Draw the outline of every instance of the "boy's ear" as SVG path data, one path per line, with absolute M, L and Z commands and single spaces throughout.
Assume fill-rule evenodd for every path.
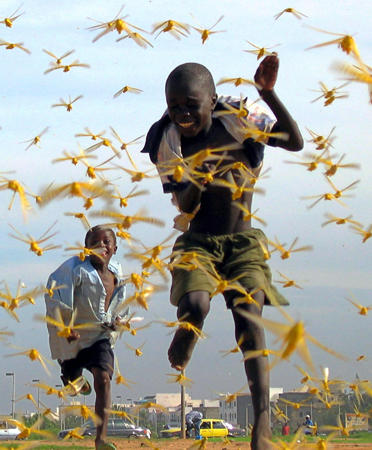
M 214 110 L 216 105 L 218 97 L 216 92 L 212 97 L 212 110 Z
M 116 254 L 117 248 L 117 246 L 115 246 L 114 250 L 114 254 Z

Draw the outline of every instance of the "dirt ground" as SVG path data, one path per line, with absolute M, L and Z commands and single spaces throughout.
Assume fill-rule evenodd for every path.
M 132 440 L 124 439 L 113 439 L 109 441 L 116 444 L 118 450 L 124 450 L 153 448 L 160 450 L 187 450 L 191 448 L 194 449 L 203 448 L 217 450 L 230 450 L 249 449 L 250 447 L 249 442 L 241 442 L 233 441 L 229 443 L 219 442 L 207 442 L 206 447 L 200 447 L 196 446 L 197 442 L 192 440 L 170 439 L 167 441 L 156 442 L 151 440 L 148 444 L 146 440 L 138 439 Z M 39 443 L 45 445 L 50 445 L 50 450 L 56 447 L 64 446 L 67 448 L 76 446 L 87 447 L 87 449 L 94 449 L 94 443 L 91 439 L 84 441 L 67 442 L 59 441 L 43 441 Z M 328 450 L 351 450 L 355 449 L 360 450 L 372 450 L 372 444 L 358 444 L 348 443 L 336 444 L 330 443 L 327 447 Z M 296 448 L 306 449 L 311 447 L 300 446 Z

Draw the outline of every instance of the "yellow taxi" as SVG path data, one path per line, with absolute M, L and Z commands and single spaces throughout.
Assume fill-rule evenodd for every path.
M 200 435 L 207 438 L 214 437 L 225 437 L 229 435 L 229 431 L 225 424 L 223 420 L 219 419 L 202 419 L 200 430 Z M 167 429 L 161 430 L 160 437 L 164 438 L 177 437 L 181 437 L 181 427 L 172 427 Z M 195 430 L 192 430 L 192 437 Z
M 215 437 L 224 437 L 228 436 L 229 431 L 228 430 L 223 421 L 224 420 L 218 419 L 202 419 L 201 425 L 200 428 L 200 435 L 203 437 L 208 437 L 206 438 Z

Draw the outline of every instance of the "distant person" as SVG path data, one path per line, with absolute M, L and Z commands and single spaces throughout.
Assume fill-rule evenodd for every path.
M 282 431 L 282 435 L 286 435 L 285 436 L 290 434 L 290 428 L 288 422 L 286 422 L 283 424 Z
M 311 419 L 310 415 L 306 415 L 305 418 L 304 425 L 307 426 L 312 426 L 314 425 L 312 420 Z
M 200 433 L 200 428 L 203 417 L 203 414 L 199 411 L 194 411 L 194 410 L 185 415 L 186 425 L 186 435 L 187 437 L 191 437 L 191 432 L 194 428 L 195 432 L 195 439 L 199 439 L 201 438 Z
M 312 435 L 313 434 L 313 430 L 314 426 L 313 422 L 311 419 L 310 415 L 306 415 L 305 418 L 305 420 L 303 424 L 305 428 L 304 433 L 304 434 L 308 435 Z
M 74 323 L 68 336 L 62 338 L 58 334 L 58 328 L 48 322 L 49 340 L 52 358 L 57 359 L 61 367 L 61 378 L 65 386 L 70 384 L 82 377 L 83 369 L 87 369 L 93 374 L 96 397 L 95 406 L 95 412 L 100 420 L 96 430 L 95 449 L 100 450 L 116 450 L 115 444 L 105 442 L 109 414 L 105 411 L 111 407 L 111 382 L 114 365 L 114 358 L 113 347 L 118 335 L 115 329 L 127 312 L 117 313 L 125 298 L 125 286 L 121 279 L 121 265 L 110 260 L 116 252 L 117 248 L 115 234 L 112 229 L 98 225 L 88 231 L 85 238 L 85 247 L 95 251 L 82 262 L 79 257 L 75 256 L 67 260 L 49 276 L 47 287 L 60 286 L 51 296 L 45 295 L 47 316 L 57 319 L 61 317 L 66 325 L 74 316 Z M 80 386 L 81 390 L 72 393 L 86 395 L 91 392 L 90 383 L 84 378 Z M 73 329 L 73 327 L 86 323 L 98 324 L 92 328 L 83 328 Z
M 235 322 L 235 336 L 242 353 L 265 349 L 264 329 L 245 316 L 245 312 L 258 317 L 262 315 L 264 305 L 289 304 L 271 283 L 271 273 L 266 261 L 268 240 L 261 230 L 251 226 L 253 188 L 263 166 L 264 144 L 298 152 L 303 146 L 303 140 L 297 125 L 274 91 L 280 60 L 272 53 L 260 63 L 254 77 L 260 96 L 271 110 L 255 102 L 217 95 L 212 75 L 206 67 L 197 63 L 185 63 L 175 68 L 168 76 L 165 87 L 167 111 L 159 121 L 153 124 L 148 133 L 143 153 L 149 153 L 151 160 L 157 167 L 165 193 L 172 193 L 172 200 L 181 213 L 175 220 L 175 228 L 185 232 L 177 238 L 173 248 L 174 264 L 172 272 L 171 303 L 177 307 L 177 317 L 192 324 L 197 331 L 180 326 L 176 332 L 168 351 L 170 365 L 177 370 L 183 370 L 188 363 L 205 320 L 210 310 L 211 298 L 216 292 L 222 292 Z M 269 379 L 268 357 L 262 355 L 243 361 L 251 393 L 254 412 L 254 423 L 252 433 L 252 449 L 257 450 L 268 449 L 271 436 L 270 424 Z M 237 280 L 240 290 L 229 287 L 229 280 Z M 283 190 L 285 183 L 279 180 L 276 189 Z M 279 203 L 272 206 L 279 210 Z M 293 195 L 283 191 L 281 195 Z

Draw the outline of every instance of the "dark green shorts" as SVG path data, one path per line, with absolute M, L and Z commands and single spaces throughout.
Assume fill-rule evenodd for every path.
M 229 281 L 239 276 L 238 282 L 246 291 L 250 292 L 255 289 L 261 289 L 265 294 L 265 304 L 272 305 L 288 305 L 288 302 L 271 283 L 271 271 L 265 260 L 264 252 L 262 245 L 267 248 L 267 239 L 265 235 L 260 229 L 251 228 L 242 232 L 225 235 L 212 235 L 188 231 L 178 237 L 173 248 L 174 256 L 173 261 L 182 260 L 182 255 L 194 252 L 197 256 L 197 264 L 188 263 L 184 268 L 174 267 L 172 271 L 171 304 L 177 306 L 182 296 L 192 291 L 206 291 L 212 294 L 216 288 L 216 283 L 205 272 L 216 274 Z M 203 265 L 202 269 L 196 267 L 199 262 Z M 227 302 L 227 305 L 230 309 L 232 305 Z

